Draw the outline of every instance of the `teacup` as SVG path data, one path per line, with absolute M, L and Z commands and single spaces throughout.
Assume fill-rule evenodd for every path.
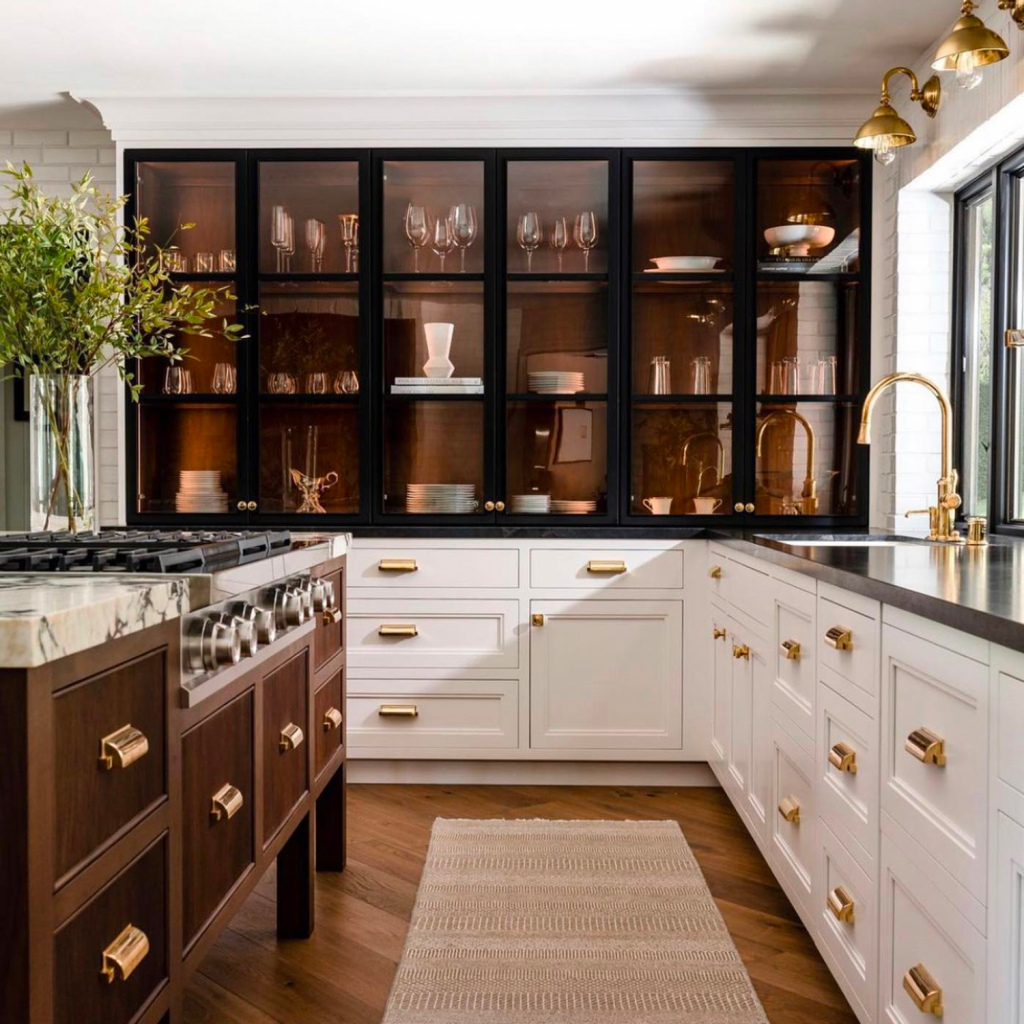
M 653 515 L 670 515 L 673 497 L 653 497 L 643 499 L 642 503 Z
M 695 513 L 701 515 L 710 515 L 717 511 L 722 504 L 722 499 L 706 497 L 698 497 L 693 499 Z

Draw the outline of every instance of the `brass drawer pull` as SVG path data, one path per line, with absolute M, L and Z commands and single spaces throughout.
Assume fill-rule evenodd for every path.
M 626 572 L 627 568 L 625 562 L 620 560 L 589 560 L 586 567 L 588 572 L 594 574 L 621 574 Z
M 903 978 L 903 988 L 909 995 L 918 1009 L 923 1013 L 930 1013 L 940 1018 L 943 1016 L 942 991 L 923 964 L 917 964 L 906 972 Z
M 531 616 L 531 621 L 532 625 L 538 627 L 543 626 L 545 622 L 545 618 L 543 613 L 533 613 Z
M 800 823 L 800 805 L 794 797 L 790 796 L 786 796 L 778 803 L 778 810 L 781 816 L 789 823 L 799 825 Z
M 856 774 L 858 769 L 856 758 L 856 751 L 845 743 L 839 742 L 830 747 L 828 758 L 830 765 L 841 772 Z
M 300 726 L 291 722 L 281 730 L 279 744 L 279 749 L 284 752 L 296 749 L 304 742 L 304 733 Z
M 336 624 L 341 621 L 342 616 L 341 609 L 336 607 L 332 607 L 324 610 L 322 614 L 322 625 L 326 627 Z
M 827 900 L 827 908 L 838 921 L 852 924 L 855 920 L 855 906 L 853 901 L 842 886 L 837 886 L 828 893 Z
M 212 796 L 211 816 L 214 820 L 219 821 L 225 818 L 229 820 L 242 808 L 244 801 L 241 791 L 236 787 L 230 784 L 225 784 Z
M 848 651 L 853 650 L 852 631 L 844 626 L 833 626 L 827 630 L 824 640 L 827 646 L 838 651 Z
M 713 639 L 717 641 L 717 640 L 726 638 L 727 634 L 727 630 L 724 628 L 713 627 Z
M 325 733 L 340 728 L 343 719 L 340 710 L 334 707 L 329 707 L 324 716 L 323 726 Z
M 114 732 L 103 737 L 100 742 L 99 766 L 105 770 L 111 770 L 116 767 L 125 768 L 142 758 L 149 750 L 148 740 L 142 732 L 129 723 Z
M 404 637 L 409 638 L 418 636 L 418 627 L 414 624 L 382 624 L 378 630 L 378 635 L 384 637 Z
M 413 559 L 381 559 L 378 564 L 378 571 L 383 572 L 412 572 L 418 570 L 417 560 Z
M 748 645 L 737 645 L 733 644 L 733 657 L 736 659 L 744 659 L 749 660 L 750 654 L 750 649 Z
M 105 978 L 108 984 L 118 980 L 125 981 L 130 976 L 148 954 L 150 947 L 149 940 L 143 931 L 130 923 L 102 952 L 102 964 L 100 975 Z
M 783 657 L 787 660 L 799 661 L 801 657 L 801 645 L 797 640 L 787 639 L 780 644 L 780 650 Z
M 922 726 L 909 734 L 903 747 L 906 751 L 926 765 L 933 765 L 937 767 L 945 767 L 947 758 L 944 747 L 944 739 L 927 728 Z
M 709 577 L 714 580 L 719 580 L 722 576 L 722 570 L 721 566 L 712 566 L 709 570 Z
M 384 704 L 379 707 L 378 715 L 382 717 L 407 717 L 411 718 L 418 717 L 418 706 L 415 704 Z

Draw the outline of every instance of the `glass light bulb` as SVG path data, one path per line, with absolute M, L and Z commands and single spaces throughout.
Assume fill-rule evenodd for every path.
M 876 140 L 875 145 L 873 148 L 875 160 L 882 166 L 890 166 L 896 157 L 896 149 L 892 146 L 891 136 L 879 136 Z
M 964 51 L 957 56 L 955 73 L 957 85 L 962 89 L 966 91 L 972 90 L 982 81 L 983 73 L 976 61 L 975 51 Z

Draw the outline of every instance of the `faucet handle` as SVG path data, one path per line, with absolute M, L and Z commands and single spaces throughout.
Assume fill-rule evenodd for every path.
M 929 517 L 929 536 L 933 538 L 936 536 L 939 522 L 939 508 L 932 506 L 926 509 L 910 510 L 906 511 L 904 517 L 909 518 L 915 515 L 923 515 L 927 514 Z

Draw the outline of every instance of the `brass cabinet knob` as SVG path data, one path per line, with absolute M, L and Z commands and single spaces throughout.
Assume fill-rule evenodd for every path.
M 148 936 L 140 929 L 129 923 L 119 934 L 102 952 L 100 975 L 110 984 L 118 980 L 126 981 L 150 951 Z
M 713 639 L 717 641 L 717 640 L 726 638 L 727 634 L 727 630 L 724 628 L 713 627 Z
M 243 795 L 238 788 L 230 784 L 225 784 L 213 795 L 211 805 L 211 816 L 216 822 L 225 819 L 230 820 L 242 807 L 244 803 Z
M 247 502 L 246 507 L 248 511 L 255 511 L 258 507 L 256 501 L 251 500 Z
M 301 746 L 304 740 L 304 733 L 300 726 L 294 723 L 290 723 L 281 730 L 279 742 L 279 747 L 280 751 L 285 752 L 294 750 Z
M 785 821 L 798 825 L 800 824 L 800 806 L 797 800 L 791 796 L 786 796 L 780 800 L 778 807 L 778 811 Z
M 734 505 L 734 511 L 737 513 L 743 513 L 745 509 L 744 502 L 736 502 Z
M 946 767 L 947 757 L 944 747 L 944 739 L 940 736 L 927 728 L 922 726 L 909 734 L 904 745 L 905 751 L 909 753 L 924 764 L 939 767 Z
M 381 559 L 378 563 L 378 571 L 383 572 L 412 572 L 418 570 L 418 565 L 416 559 Z
M 756 508 L 755 504 L 751 502 L 752 503 L 747 503 L 744 507 L 744 511 L 747 513 L 754 513 Z
M 239 500 L 236 506 L 239 511 L 245 511 L 247 508 L 247 502 L 244 500 Z
M 750 654 L 750 649 L 748 645 L 733 645 L 733 657 L 736 659 L 744 659 L 749 660 Z
M 506 506 L 504 502 L 499 500 L 500 501 L 495 502 L 495 509 L 500 512 L 500 511 L 504 511 Z
M 903 987 L 921 1013 L 929 1013 L 941 1018 L 943 1015 L 942 990 L 923 964 L 919 963 L 907 971 L 903 978 Z
M 378 635 L 384 637 L 397 637 L 412 638 L 418 636 L 418 627 L 414 624 L 381 624 L 378 629 Z
M 780 654 L 787 660 L 800 661 L 802 652 L 801 645 L 798 641 L 791 639 L 786 639 L 780 643 Z
M 140 730 L 130 724 L 126 724 L 114 732 L 102 737 L 100 741 L 99 766 L 104 770 L 112 770 L 116 767 L 125 768 L 142 758 L 149 750 L 148 739 Z
M 849 651 L 853 649 L 852 632 L 853 631 L 843 626 L 833 626 L 827 630 L 824 639 L 826 645 L 831 648 L 840 651 Z
M 722 567 L 717 565 L 711 567 L 708 574 L 711 579 L 717 580 L 722 578 Z
M 855 920 L 855 903 L 842 886 L 837 886 L 828 893 L 826 904 L 827 908 L 838 921 L 852 924 Z
M 378 714 L 381 717 L 418 717 L 418 706 L 415 704 L 384 704 L 379 707 Z
M 323 727 L 325 732 L 329 732 L 340 727 L 342 723 L 342 715 L 340 710 L 332 706 L 327 709 L 324 716 Z
M 543 626 L 545 621 L 544 613 L 533 613 L 531 617 L 531 622 L 533 626 Z
M 828 756 L 829 764 L 841 772 L 856 774 L 858 769 L 855 750 L 843 742 L 838 742 L 830 748 Z
M 331 607 L 324 610 L 322 614 L 322 623 L 324 627 L 336 624 L 341 621 L 342 614 L 340 608 L 335 607 Z
M 586 567 L 587 572 L 594 574 L 621 574 L 627 571 L 626 563 L 624 561 L 612 560 L 588 560 Z
M 489 500 L 485 502 L 484 507 L 486 511 L 495 511 L 495 503 Z

